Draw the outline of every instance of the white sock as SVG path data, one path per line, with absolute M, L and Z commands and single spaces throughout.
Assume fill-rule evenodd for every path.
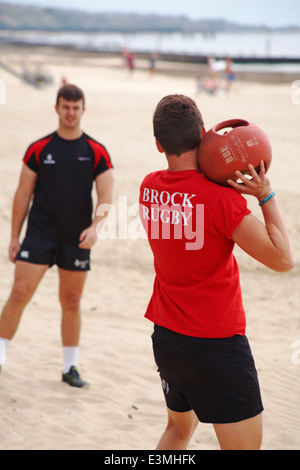
M 0 337 L 0 365 L 1 365 L 5 364 L 6 356 L 6 352 L 8 347 L 11 341 L 5 338 Z
M 63 370 L 63 374 L 68 373 L 71 367 L 72 366 L 76 366 L 77 364 L 78 355 L 79 351 L 79 347 L 68 347 L 64 346 L 63 349 L 63 364 L 64 362 Z

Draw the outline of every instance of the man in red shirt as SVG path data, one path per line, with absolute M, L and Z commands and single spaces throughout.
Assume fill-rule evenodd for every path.
M 83 91 L 73 84 L 67 84 L 59 89 L 55 108 L 59 118 L 59 125 L 57 131 L 31 144 L 25 154 L 19 184 L 14 198 L 12 220 L 12 231 L 9 252 L 10 260 L 15 263 L 15 278 L 11 293 L 3 309 L 0 321 L 0 369 L 3 362 L 6 350 L 17 329 L 23 311 L 30 300 L 47 269 L 54 264 L 58 266 L 59 280 L 59 298 L 62 309 L 63 373 L 62 380 L 72 386 L 79 387 L 87 387 L 88 383 L 81 379 L 76 367 L 79 343 L 81 318 L 80 311 L 80 302 L 87 275 L 90 268 L 90 250 L 97 238 L 96 227 L 103 217 L 92 214 L 93 208 L 91 192 L 94 182 L 98 198 L 97 205 L 111 203 L 113 182 L 112 175 L 112 164 L 105 147 L 83 132 L 80 126 L 81 119 L 85 111 L 85 101 Z M 21 245 L 18 239 L 32 199 L 25 237 Z
M 294 267 L 288 239 L 276 201 L 262 163 L 259 176 L 251 165 L 252 182 L 239 173 L 242 185 L 231 181 L 232 188 L 219 186 L 207 180 L 198 170 L 197 151 L 203 130 L 202 116 L 194 101 L 182 95 L 169 95 L 158 103 L 153 120 L 154 134 L 159 152 L 165 153 L 169 169 L 150 173 L 142 182 L 140 190 L 140 214 L 154 256 L 155 276 L 153 292 L 145 316 L 155 324 L 152 337 L 154 354 L 160 375 L 168 409 L 168 425 L 158 445 L 158 449 L 185 449 L 199 421 L 213 424 L 222 449 L 260 449 L 262 436 L 262 414 L 263 408 L 255 365 L 246 335 L 246 323 L 240 286 L 238 265 L 233 254 L 235 242 L 251 256 L 272 269 L 284 272 Z M 250 211 L 242 192 L 256 197 L 261 205 L 265 222 L 264 226 Z

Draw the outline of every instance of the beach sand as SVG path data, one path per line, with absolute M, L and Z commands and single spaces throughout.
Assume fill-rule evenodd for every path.
M 166 423 L 166 411 L 159 379 L 153 359 L 151 341 L 152 324 L 143 316 L 151 294 L 154 276 L 152 256 L 146 240 L 140 236 L 136 228 L 139 186 L 146 173 L 167 166 L 164 158 L 155 148 L 152 132 L 152 114 L 157 103 L 165 94 L 182 93 L 195 99 L 204 116 L 206 128 L 226 119 L 240 117 L 252 121 L 263 128 L 269 137 L 273 148 L 273 161 L 269 174 L 288 229 L 296 265 L 293 271 L 283 274 L 271 272 L 235 248 L 235 253 L 239 263 L 248 326 L 247 333 L 258 369 L 264 406 L 264 434 L 262 450 L 291 450 L 300 448 L 300 328 L 299 311 L 300 303 L 299 280 L 300 247 L 299 230 L 300 193 L 299 126 L 300 105 L 293 104 L 291 84 L 236 83 L 230 95 L 197 94 L 195 78 L 161 74 L 151 77 L 147 70 L 137 70 L 129 77 L 127 70 L 115 66 L 115 61 L 63 54 L 52 55 L 36 49 L 26 51 L 26 63 L 43 63 L 55 81 L 39 90 L 0 68 L 0 79 L 5 85 L 6 103 L 0 105 L 1 158 L 0 163 L 1 227 L 0 253 L 1 265 L 0 301 L 2 306 L 9 295 L 15 267 L 8 260 L 7 251 L 9 242 L 12 201 L 18 181 L 23 155 L 29 143 L 55 130 L 57 126 L 57 116 L 54 111 L 55 96 L 63 76 L 85 90 L 87 111 L 82 121 L 82 129 L 106 146 L 114 163 L 115 182 L 114 203 L 117 219 L 116 237 L 98 240 L 92 252 L 92 270 L 89 274 L 82 302 L 82 329 L 78 371 L 93 385 L 89 390 L 74 389 L 61 382 L 62 356 L 60 334 L 60 307 L 58 301 L 58 278 L 55 266 L 48 271 L 23 316 L 19 329 L 9 348 L 5 365 L 0 376 L 0 450 L 154 450 Z M 219 448 L 212 426 L 200 423 L 189 445 L 189 450 L 215 450 Z M 261 211 L 256 201 L 249 198 L 249 206 L 260 219 Z M 19 51 L 10 50 L 11 60 L 20 61 Z M 118 223 L 121 214 L 128 225 L 127 229 Z

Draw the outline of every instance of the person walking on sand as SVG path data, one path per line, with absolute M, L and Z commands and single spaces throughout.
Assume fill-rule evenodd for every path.
M 230 93 L 232 88 L 232 86 L 236 79 L 236 75 L 234 71 L 233 60 L 230 58 L 229 57 L 226 61 L 225 73 L 226 79 L 226 84 L 225 89 L 227 93 Z
M 233 251 L 235 243 L 249 255 L 273 270 L 284 273 L 294 267 L 288 237 L 276 199 L 262 161 L 259 174 L 249 165 L 252 181 L 237 172 L 242 184 L 229 180 L 231 187 L 220 186 L 207 180 L 198 168 L 197 153 L 203 131 L 203 120 L 196 103 L 188 97 L 181 95 L 168 95 L 157 104 L 153 119 L 154 134 L 158 151 L 166 155 L 168 169 L 153 172 L 145 177 L 140 188 L 140 215 L 154 257 L 155 277 L 153 292 L 145 314 L 146 318 L 155 323 L 152 338 L 154 355 L 160 376 L 168 412 L 168 424 L 157 446 L 157 450 L 177 450 L 186 448 L 199 421 L 213 424 L 221 449 L 241 450 L 260 449 L 262 438 L 262 416 L 263 408 L 256 368 L 246 334 L 246 322 L 239 277 L 239 270 Z M 264 219 L 264 224 L 250 212 L 242 193 L 257 197 Z
M 58 115 L 59 123 L 57 131 L 31 144 L 25 154 L 18 187 L 15 194 L 13 205 L 11 240 L 9 250 L 9 258 L 15 265 L 15 278 L 10 295 L 3 309 L 0 321 L 0 367 L 5 361 L 7 348 L 17 329 L 23 312 L 48 268 L 56 263 L 59 277 L 59 298 L 62 310 L 62 319 L 61 328 L 63 351 L 63 363 L 62 380 L 71 386 L 87 388 L 89 384 L 80 377 L 77 368 L 81 321 L 80 302 L 90 264 L 90 251 L 97 239 L 96 226 L 104 217 L 93 216 L 92 189 L 95 182 L 97 197 L 97 205 L 111 203 L 113 180 L 111 159 L 105 147 L 81 130 L 80 123 L 85 110 L 85 98 L 82 90 L 75 85 L 66 84 L 58 90 L 55 110 Z M 32 199 L 32 204 L 29 212 L 25 237 L 20 246 L 19 239 L 22 226 Z

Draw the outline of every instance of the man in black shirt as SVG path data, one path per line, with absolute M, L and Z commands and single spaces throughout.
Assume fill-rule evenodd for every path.
M 82 380 L 76 368 L 80 333 L 80 302 L 88 270 L 90 269 L 90 250 L 97 238 L 96 227 L 103 218 L 92 214 L 93 207 L 91 194 L 94 181 L 98 198 L 97 207 L 102 204 L 110 204 L 112 200 L 113 177 L 110 157 L 105 147 L 83 132 L 80 127 L 81 118 L 85 110 L 84 94 L 77 86 L 66 84 L 58 91 L 55 109 L 59 117 L 59 125 L 57 131 L 31 144 L 25 154 L 19 184 L 14 199 L 12 219 L 12 233 L 9 254 L 10 260 L 15 263 L 15 279 L 10 296 L 3 309 L 0 321 L 0 366 L 4 362 L 6 350 L 17 329 L 22 313 L 35 291 L 46 270 L 55 263 L 58 267 L 59 279 L 59 297 L 62 309 L 62 335 L 64 366 L 62 380 L 72 386 L 86 388 L 89 384 Z M 29 212 L 26 235 L 21 246 L 19 242 L 19 235 L 32 199 L 32 204 Z

